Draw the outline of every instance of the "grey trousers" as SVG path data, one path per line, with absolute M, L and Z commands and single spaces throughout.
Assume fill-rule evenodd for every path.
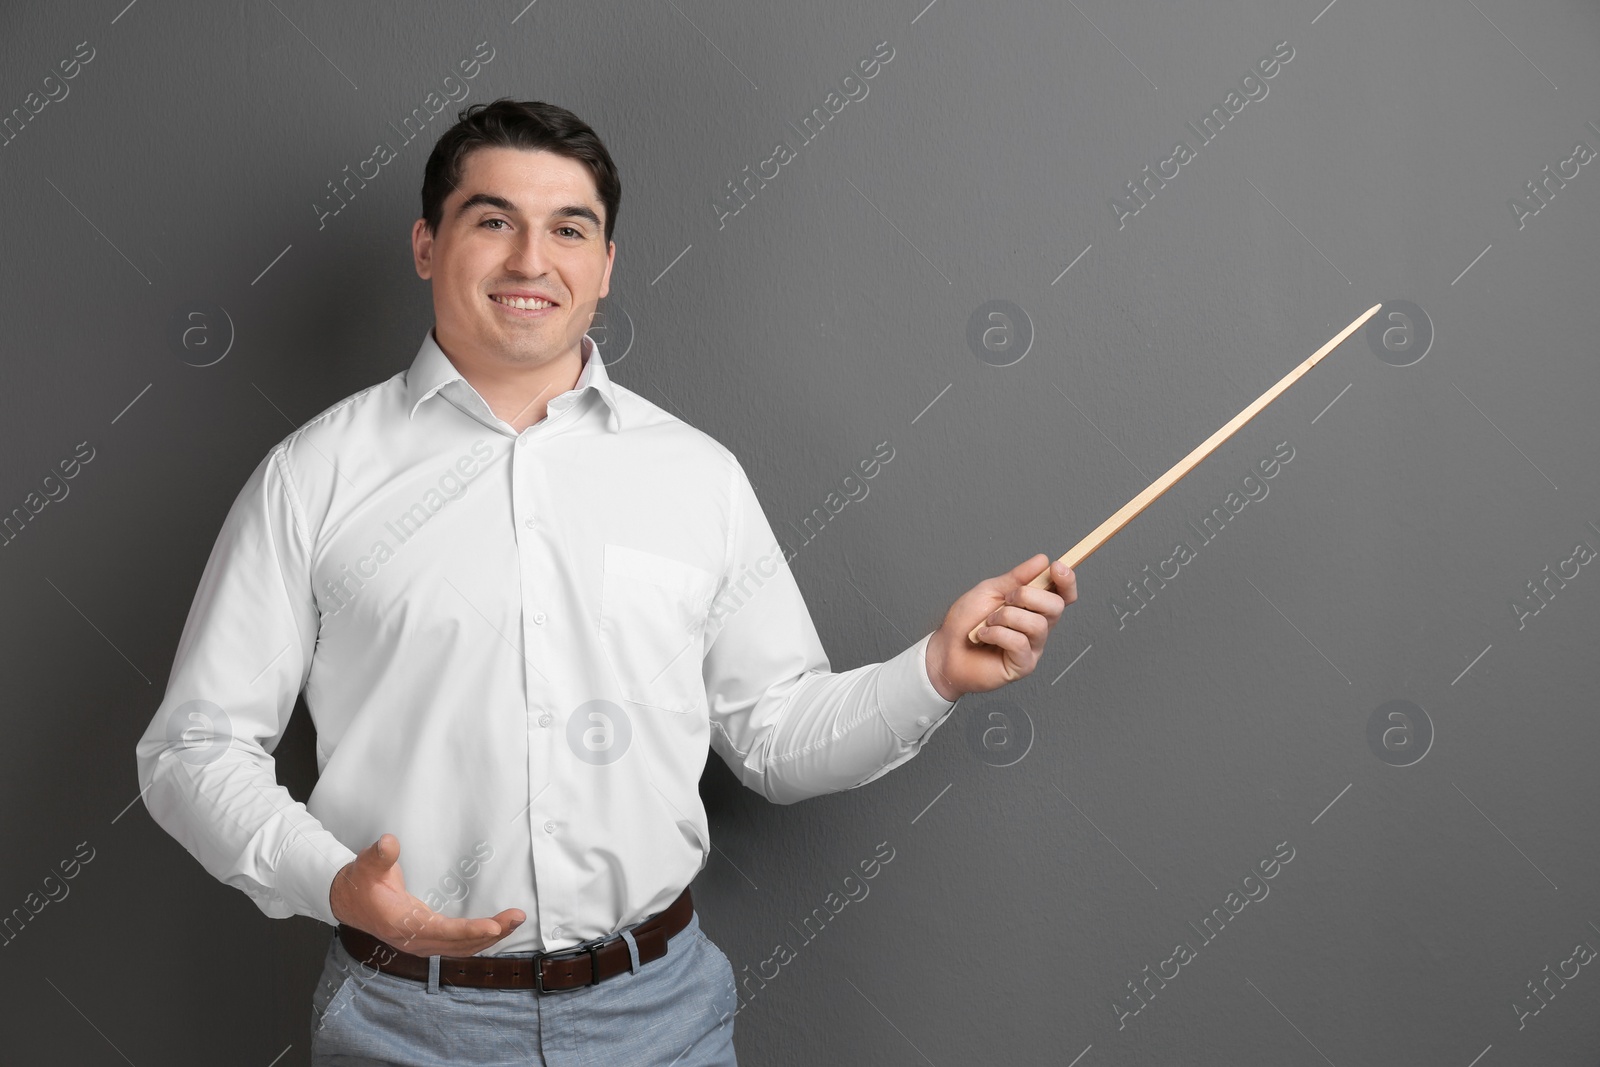
M 361 964 L 332 936 L 311 1008 L 311 1059 L 319 1067 L 476 1065 L 486 1067 L 736 1067 L 732 1036 L 737 999 L 732 966 L 725 954 L 701 932 L 697 913 L 685 928 L 669 940 L 667 955 L 593 986 L 542 994 L 532 990 L 494 990 L 426 983 L 384 974 Z

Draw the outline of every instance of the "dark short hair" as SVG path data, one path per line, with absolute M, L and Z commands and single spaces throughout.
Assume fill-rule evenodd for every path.
M 422 214 L 430 233 L 437 234 L 446 198 L 460 182 L 466 157 L 474 150 L 491 147 L 544 150 L 576 160 L 587 167 L 603 205 L 605 238 L 610 244 L 621 197 L 621 181 L 609 152 L 595 131 L 571 111 L 549 103 L 502 98 L 472 105 L 459 112 L 457 123 L 439 137 L 426 163 L 421 193 Z

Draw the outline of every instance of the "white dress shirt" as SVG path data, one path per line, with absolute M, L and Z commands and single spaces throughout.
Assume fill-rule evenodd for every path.
M 833 674 L 799 589 L 741 465 L 724 445 L 610 379 L 588 336 L 576 387 L 550 400 L 546 417 L 519 433 L 495 415 L 428 332 L 410 368 L 337 403 L 277 443 L 245 482 L 220 531 L 186 620 L 163 701 L 137 746 L 138 777 L 149 813 L 215 877 L 245 892 L 268 917 L 304 914 L 335 924 L 328 895 L 335 872 L 386 831 L 398 836 L 407 890 L 445 915 L 481 917 L 519 906 L 529 920 L 488 951 L 560 950 L 633 924 L 666 907 L 706 864 L 711 842 L 697 786 L 710 745 L 748 787 L 779 804 L 866 784 L 911 758 L 955 706 L 932 687 L 924 660 L 929 635 L 892 659 Z M 277 784 L 272 756 L 302 688 L 315 730 L 319 780 L 305 805 Z

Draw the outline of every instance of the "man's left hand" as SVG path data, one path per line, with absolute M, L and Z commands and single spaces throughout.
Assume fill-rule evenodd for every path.
M 1040 552 L 1001 576 L 984 580 L 963 595 L 950 607 L 939 629 L 930 638 L 926 657 L 929 677 L 936 690 L 950 702 L 966 693 L 991 691 L 1033 673 L 1051 630 L 1077 596 L 1074 572 Z M 1049 564 L 1052 588 L 1040 589 L 1027 584 Z M 978 632 L 978 645 L 966 636 L 979 621 L 988 624 Z

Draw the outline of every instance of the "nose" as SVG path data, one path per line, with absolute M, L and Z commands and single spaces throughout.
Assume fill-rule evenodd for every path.
M 509 243 L 506 264 L 509 269 L 524 276 L 533 277 L 544 273 L 548 266 L 542 235 L 536 231 L 530 230 L 511 235 L 507 239 Z

